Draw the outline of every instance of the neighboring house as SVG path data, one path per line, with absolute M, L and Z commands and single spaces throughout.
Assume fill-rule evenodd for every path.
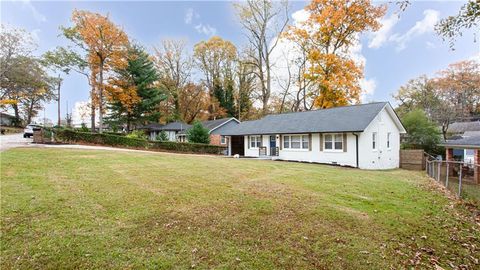
M 466 132 L 476 131 L 480 131 L 480 121 L 473 121 L 469 122 L 455 122 L 449 125 L 447 132 L 450 136 L 462 135 Z
M 156 123 L 150 124 L 142 128 L 145 129 L 149 132 L 149 139 L 151 140 L 155 140 L 158 135 L 163 131 L 166 132 L 169 141 L 179 141 L 179 135 L 181 136 L 182 132 L 191 127 L 192 126 L 179 121 L 175 121 L 175 122 L 168 123 L 164 125 Z
M 230 138 L 228 148 L 228 155 L 238 154 L 248 157 L 257 157 L 296 161 L 332 164 L 355 167 L 366 169 L 390 169 L 399 167 L 400 134 L 406 133 L 405 129 L 389 102 L 380 102 L 367 104 L 341 107 L 311 111 L 270 115 L 258 120 L 243 122 L 231 128 L 223 130 L 221 134 Z
M 473 167 L 474 174 L 473 179 L 474 183 L 480 184 L 480 131 L 468 131 L 464 132 L 463 136 L 459 138 L 451 140 L 447 140 L 443 145 L 446 149 L 446 161 L 461 160 L 469 165 L 469 167 Z
M 156 123 L 148 125 L 142 128 L 148 130 L 150 139 L 155 140 L 157 136 L 160 132 L 165 131 L 167 134 L 169 141 L 187 142 L 186 134 L 188 130 L 193 126 L 179 121 L 178 121 L 164 125 Z M 210 144 L 227 146 L 228 142 L 225 136 L 221 136 L 221 132 L 224 130 L 232 127 L 239 124 L 238 120 L 232 117 L 230 118 L 226 118 L 214 120 L 205 121 L 201 122 L 203 126 L 209 130 L 210 136 Z
M 0 125 L 3 126 L 11 126 L 14 124 L 16 117 L 2 112 L 0 112 Z

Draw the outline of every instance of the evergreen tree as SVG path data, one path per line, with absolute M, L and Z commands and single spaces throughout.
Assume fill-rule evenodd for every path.
M 234 90 L 232 83 L 226 83 L 226 87 L 222 86 L 222 84 L 218 83 L 217 82 L 214 86 L 214 90 L 213 94 L 214 96 L 218 101 L 220 106 L 226 111 L 229 116 L 234 116 L 235 114 Z
M 110 87 L 111 99 L 109 106 L 110 113 L 109 120 L 111 123 L 126 124 L 129 131 L 133 125 L 151 122 L 157 122 L 160 116 L 157 108 L 160 102 L 166 99 L 166 95 L 164 89 L 160 88 L 158 82 L 159 76 L 147 52 L 141 47 L 134 45 L 129 51 L 129 57 L 128 64 L 124 69 L 116 70 L 117 76 L 111 83 Z M 121 89 L 121 94 L 114 89 Z
M 209 144 L 210 142 L 209 130 L 202 126 L 202 125 L 199 121 L 195 121 L 197 122 L 194 122 L 193 127 L 187 131 L 187 140 L 192 143 L 200 143 Z

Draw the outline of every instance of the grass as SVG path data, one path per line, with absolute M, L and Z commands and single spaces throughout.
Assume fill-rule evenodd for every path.
M 477 226 L 461 205 L 454 204 L 432 186 L 423 173 L 400 170 L 382 171 L 366 171 L 321 165 L 153 153 L 19 148 L 1 153 L 1 269 L 20 268 L 131 268 L 183 269 L 188 268 L 251 269 L 371 269 L 432 268 L 436 264 L 446 268 L 465 266 L 472 269 L 478 267 L 480 233 Z

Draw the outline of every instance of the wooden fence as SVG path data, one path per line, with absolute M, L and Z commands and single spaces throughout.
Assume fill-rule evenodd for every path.
M 408 150 L 400 150 L 400 168 L 406 169 L 409 170 L 424 170 L 425 168 L 425 164 L 426 160 L 425 158 L 424 151 L 422 150 L 416 150 L 410 149 Z

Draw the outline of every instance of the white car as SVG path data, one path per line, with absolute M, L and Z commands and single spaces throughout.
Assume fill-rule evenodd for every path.
M 30 124 L 25 127 L 23 137 L 26 138 L 31 138 L 29 137 L 33 136 L 33 129 L 36 128 L 40 128 L 40 126 L 38 125 Z

